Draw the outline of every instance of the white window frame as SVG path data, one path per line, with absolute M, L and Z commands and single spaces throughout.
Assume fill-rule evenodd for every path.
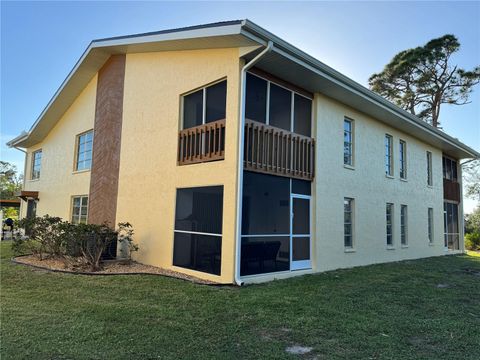
M 31 165 L 31 173 L 30 180 L 36 180 L 40 179 L 41 173 L 41 163 L 43 155 L 43 153 L 42 149 L 35 150 L 37 151 L 32 152 Z M 39 153 L 40 155 L 40 157 L 38 161 L 38 168 L 39 168 L 37 172 L 35 171 L 35 167 L 37 162 L 36 157 Z
M 82 214 L 82 208 L 86 210 L 85 213 L 85 224 L 89 223 L 88 222 L 88 216 L 89 196 L 87 195 L 73 195 L 71 199 L 71 214 L 70 218 L 72 224 L 79 224 L 83 222 L 81 222 Z M 74 219 L 74 210 L 75 206 L 74 203 L 76 198 L 80 198 L 80 203 L 78 219 L 76 222 Z M 87 205 L 82 205 L 84 197 L 85 198 L 87 198 Z
M 428 151 L 426 151 L 427 165 L 427 185 L 429 186 L 433 186 L 432 161 L 432 152 Z
M 91 169 L 93 158 L 93 148 L 94 134 L 94 130 L 92 129 L 81 133 L 76 136 L 75 147 L 75 155 L 74 168 L 74 172 L 80 172 L 92 170 Z M 79 169 L 79 157 L 81 153 L 80 152 L 80 141 L 82 136 L 85 136 L 90 133 L 92 134 L 92 142 L 91 140 L 92 145 L 91 150 L 90 167 L 88 168 Z M 86 162 L 86 158 L 81 162 Z M 82 153 L 88 152 L 85 150 Z
M 408 245 L 408 206 L 403 204 L 400 207 L 400 230 L 401 246 L 403 247 L 407 247 Z
M 406 181 L 408 172 L 407 171 L 407 142 L 401 139 L 399 141 L 399 168 L 400 178 Z
M 394 212 L 394 204 L 392 203 L 386 203 L 386 210 L 385 214 L 386 218 L 385 217 L 386 223 L 386 245 L 388 249 L 393 249 L 394 247 Z M 391 241 L 390 245 L 388 241 L 390 235 Z M 389 230 L 389 225 L 390 227 L 390 233 Z M 389 210 L 390 208 L 390 212 L 389 214 Z M 389 224 L 389 220 L 390 218 L 390 222 Z
M 384 165 L 385 175 L 388 177 L 394 177 L 394 167 L 393 160 L 394 162 L 393 153 L 393 136 L 388 134 L 385 134 L 384 141 L 385 161 Z
M 354 137 L 355 132 L 354 127 L 354 120 L 350 118 L 346 117 L 344 117 L 343 128 L 344 156 L 343 155 L 344 161 L 344 166 L 352 168 L 355 166 L 355 165 L 354 152 L 355 154 L 354 145 L 355 144 Z M 345 133 L 347 132 L 345 129 L 345 123 L 349 123 L 350 127 L 350 132 L 349 130 L 350 136 L 350 145 L 349 147 L 350 151 L 349 156 L 350 162 L 345 163 Z
M 295 194 L 290 189 L 290 271 L 300 270 L 311 269 L 312 265 L 312 239 L 311 235 L 312 223 L 312 206 L 311 195 Z M 308 234 L 293 234 L 293 224 L 294 218 L 293 205 L 294 199 L 298 199 L 307 200 L 309 203 L 309 213 L 310 217 L 309 222 L 309 230 Z M 309 254 L 310 256 L 308 260 L 293 260 L 293 243 L 295 238 L 309 238 Z M 290 187 L 292 182 L 290 181 Z
M 344 197 L 344 247 L 346 251 L 355 249 L 354 225 L 355 221 L 354 222 L 355 210 L 355 202 L 354 198 L 346 197 Z M 345 243 L 345 237 L 347 236 L 345 233 L 345 228 L 346 224 L 350 226 L 350 232 L 351 246 L 347 246 Z M 348 201 L 349 203 L 350 209 L 349 214 L 350 212 L 350 223 L 347 223 L 345 214 L 347 213 L 345 210 L 345 202 Z
M 433 208 L 431 207 L 430 206 L 427 210 L 427 234 L 430 246 L 432 243 L 433 245 L 434 239 L 434 227 Z

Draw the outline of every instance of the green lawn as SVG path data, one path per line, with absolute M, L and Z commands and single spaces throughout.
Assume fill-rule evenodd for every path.
M 201 286 L 175 279 L 153 276 L 86 276 L 44 272 L 11 263 L 10 243 L 2 243 L 1 248 L 1 359 L 151 359 L 156 358 L 179 359 L 279 358 L 330 359 L 400 359 L 480 359 L 480 257 L 466 256 L 453 256 L 366 267 L 301 277 L 241 288 Z M 293 345 L 312 347 L 312 352 L 301 356 L 287 353 L 284 349 Z

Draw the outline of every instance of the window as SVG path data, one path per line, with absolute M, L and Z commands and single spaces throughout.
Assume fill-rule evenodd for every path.
M 173 265 L 203 272 L 220 275 L 221 271 L 222 220 L 223 218 L 223 186 L 211 186 L 209 187 L 204 187 L 177 189 L 175 219 Z
M 225 80 L 183 96 L 183 129 L 191 128 L 197 126 L 226 118 L 226 89 L 227 81 Z
M 406 150 L 406 142 L 400 139 L 399 144 L 399 149 L 400 169 L 400 178 L 402 179 L 406 179 L 407 177 L 407 162 L 406 155 L 407 157 Z
M 41 166 L 42 150 L 38 150 L 34 152 L 33 151 L 32 156 L 31 179 L 33 180 L 41 178 L 40 177 Z
M 265 175 L 246 171 L 244 172 L 242 218 L 242 235 L 290 234 L 290 211 L 289 207 L 290 195 L 290 178 L 269 175 Z
M 408 218 L 407 205 L 401 205 L 400 219 L 401 235 L 401 245 L 403 246 L 407 246 L 408 244 Z
M 312 101 L 298 94 L 294 94 L 294 125 L 293 132 L 306 136 L 311 137 L 312 110 Z
M 354 200 L 350 198 L 344 198 L 344 244 L 345 248 L 353 248 L 353 206 Z
M 444 179 L 450 180 L 456 182 L 457 180 L 457 162 L 454 160 L 447 157 L 443 156 L 442 163 L 443 161 L 443 175 Z
M 433 208 L 428 208 L 428 239 L 430 244 L 434 243 L 433 242 Z
M 91 168 L 92 159 L 93 137 L 93 131 L 88 131 L 88 132 L 81 134 L 77 136 L 77 150 L 75 170 L 78 171 L 89 169 Z
M 246 80 L 246 92 L 245 117 L 252 120 L 263 123 L 266 123 L 267 113 L 266 115 L 267 93 L 268 82 L 260 78 L 249 73 L 247 73 Z
M 427 160 L 427 183 L 430 187 L 431 186 L 433 185 L 432 168 L 432 153 L 428 151 L 426 152 Z
M 312 100 L 309 98 L 271 82 L 251 73 L 247 73 L 246 84 L 245 117 L 251 120 L 263 123 L 280 128 L 306 136 L 310 137 L 312 129 Z
M 354 166 L 353 165 L 353 121 L 349 119 L 345 118 L 344 121 L 344 165 Z
M 282 87 L 278 86 L 274 84 L 270 84 L 270 93 L 269 116 L 269 125 L 291 131 L 291 122 L 292 92 Z
M 392 136 L 388 135 L 385 135 L 385 171 L 386 175 L 391 176 L 393 176 L 393 159 L 392 146 L 393 140 Z
M 387 203 L 386 206 L 386 240 L 387 246 L 392 247 L 393 245 L 393 211 L 394 205 L 391 203 Z
M 88 196 L 76 196 L 72 198 L 72 223 L 74 224 L 78 224 L 82 223 L 85 224 L 87 223 L 88 207 Z
M 444 202 L 444 242 L 445 248 L 452 250 L 459 250 L 459 236 L 458 213 L 458 204 L 449 202 Z

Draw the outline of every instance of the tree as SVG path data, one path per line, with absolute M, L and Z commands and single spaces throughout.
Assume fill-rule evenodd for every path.
M 8 162 L 0 161 L 0 198 L 5 200 L 12 199 L 17 199 L 15 194 L 21 190 L 22 184 L 23 176 L 18 174 L 16 166 Z
M 441 104 L 462 105 L 469 103 L 469 96 L 474 86 L 480 82 L 480 65 L 469 71 L 452 64 L 452 55 L 460 50 L 460 43 L 454 35 L 445 35 L 433 40 L 422 46 L 402 51 L 393 57 L 380 73 L 373 74 L 369 79 L 369 84 L 371 89 L 409 112 L 436 127 L 439 126 Z
M 480 202 L 480 161 L 479 159 L 466 163 L 463 167 L 464 178 L 465 188 L 465 195 L 470 198 L 475 199 Z
M 480 206 L 477 206 L 472 213 L 466 215 L 465 218 L 465 232 L 468 233 L 480 233 Z

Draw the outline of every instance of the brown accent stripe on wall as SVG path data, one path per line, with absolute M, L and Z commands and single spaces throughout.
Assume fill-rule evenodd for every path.
M 89 198 L 88 223 L 99 224 L 106 222 L 111 226 L 115 226 L 117 202 L 122 123 L 125 65 L 125 55 L 112 55 L 100 70 L 98 74 L 94 128 L 94 137 Z

